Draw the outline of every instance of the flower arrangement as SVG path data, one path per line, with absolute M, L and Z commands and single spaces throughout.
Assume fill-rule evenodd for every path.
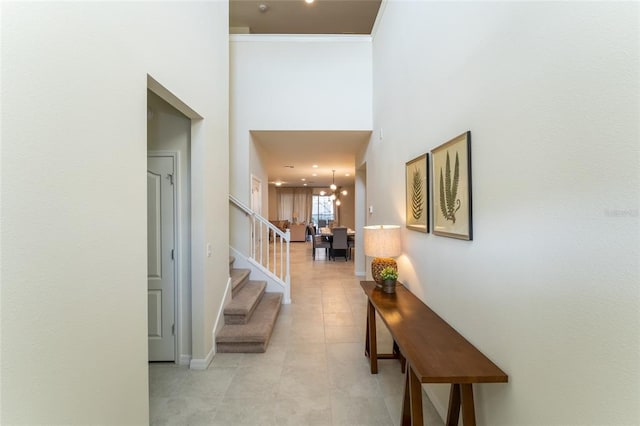
M 398 276 L 398 273 L 396 269 L 392 267 L 388 266 L 388 267 L 383 268 L 381 272 L 380 273 L 380 277 L 384 280 L 397 280 Z

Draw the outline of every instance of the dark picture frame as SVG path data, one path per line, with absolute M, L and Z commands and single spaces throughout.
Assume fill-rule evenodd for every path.
M 429 155 L 426 153 L 413 159 L 406 163 L 405 171 L 406 183 L 406 227 L 412 230 L 425 233 L 429 232 L 430 191 L 429 176 Z
M 431 150 L 431 154 L 433 165 L 433 206 L 432 210 L 433 222 L 433 233 L 437 235 L 465 240 L 473 240 L 472 209 L 471 149 L 471 132 L 468 131 Z

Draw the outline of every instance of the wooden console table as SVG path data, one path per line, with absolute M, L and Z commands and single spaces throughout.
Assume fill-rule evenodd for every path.
M 405 386 L 402 413 L 401 425 L 423 426 L 421 383 L 450 383 L 451 387 L 446 426 L 457 426 L 461 408 L 464 426 L 475 426 L 475 413 L 472 383 L 487 383 L 508 382 L 508 376 L 454 329 L 401 284 L 397 285 L 395 294 L 387 294 L 376 288 L 376 283 L 372 281 L 362 281 L 361 285 L 368 298 L 367 327 L 365 355 L 369 357 L 371 373 L 376 375 L 378 359 L 400 358 L 405 376 Z M 394 340 L 394 349 L 392 354 L 377 354 L 375 312 L 377 312 L 387 326 Z

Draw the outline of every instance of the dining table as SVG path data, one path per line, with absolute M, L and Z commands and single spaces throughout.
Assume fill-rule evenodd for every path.
M 326 227 L 320 227 L 319 232 L 322 238 L 330 242 L 331 246 L 330 250 L 333 254 L 333 233 L 332 228 Z M 348 250 L 348 255 L 347 259 L 351 257 L 351 248 L 353 247 L 355 236 L 355 230 L 351 229 L 352 228 L 347 228 L 347 238 L 349 246 Z
M 327 227 L 323 227 L 319 229 L 319 233 L 324 237 L 332 237 L 333 235 L 332 228 Z M 355 230 L 351 229 L 352 228 L 347 228 L 347 236 L 355 236 Z

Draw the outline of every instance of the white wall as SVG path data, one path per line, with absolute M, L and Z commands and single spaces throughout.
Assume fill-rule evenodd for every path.
M 205 118 L 192 128 L 192 163 L 193 229 L 200 237 L 194 243 L 194 315 L 200 315 L 194 326 L 194 356 L 204 358 L 212 347 L 211 332 L 218 302 L 221 298 L 229 268 L 227 258 L 205 258 L 205 241 L 211 241 L 214 254 L 228 251 L 227 210 L 214 207 L 226 201 L 228 177 L 228 6 L 226 2 L 130 3 L 35 2 L 2 4 L 2 385 L 1 424 L 148 424 L 146 233 L 146 128 L 147 72 Z
M 254 173 L 267 181 L 259 159 L 259 152 L 253 147 L 249 131 L 255 130 L 369 130 L 372 124 L 371 109 L 371 37 L 353 36 L 342 37 L 320 36 L 273 36 L 233 35 L 230 44 L 231 99 L 230 122 L 230 162 L 233 166 L 230 171 L 230 192 L 248 205 L 250 190 L 250 174 Z M 236 229 L 231 238 L 231 245 L 241 250 L 248 247 L 249 238 L 248 231 L 244 233 L 242 215 L 232 210 L 231 226 Z
M 340 206 L 333 206 L 339 210 L 339 222 L 340 226 L 345 226 L 352 229 L 355 229 L 355 185 L 350 185 L 338 188 L 339 191 L 347 190 L 348 194 L 345 196 L 341 194 L 338 196 L 341 202 Z
M 373 42 L 374 104 L 374 137 L 367 154 L 367 203 L 375 206 L 372 223 L 404 223 L 404 163 L 467 130 L 472 130 L 472 156 L 474 241 L 468 242 L 403 230 L 404 255 L 399 259 L 400 278 L 435 311 L 509 374 L 509 383 L 475 386 L 478 423 L 482 425 L 636 425 L 640 423 L 640 401 L 639 206 L 639 59 L 638 3 L 579 2 L 488 3 L 389 1 Z M 442 412 L 447 396 L 441 385 L 428 387 Z
M 268 185 L 268 214 L 269 212 L 268 218 L 271 220 L 277 220 L 278 218 L 277 194 L 275 185 Z
M 178 336 L 178 362 L 187 363 L 191 358 L 192 335 L 191 322 L 191 259 L 190 255 L 191 243 L 190 237 L 191 233 L 190 219 L 191 215 L 190 202 L 190 144 L 191 120 L 152 92 L 148 91 L 148 105 L 153 115 L 147 119 L 147 149 L 152 152 L 177 152 L 179 156 L 179 165 L 176 180 L 179 190 L 180 220 L 179 227 L 181 240 L 177 260 L 179 271 L 178 290 L 180 294 L 177 312 L 179 329 Z

